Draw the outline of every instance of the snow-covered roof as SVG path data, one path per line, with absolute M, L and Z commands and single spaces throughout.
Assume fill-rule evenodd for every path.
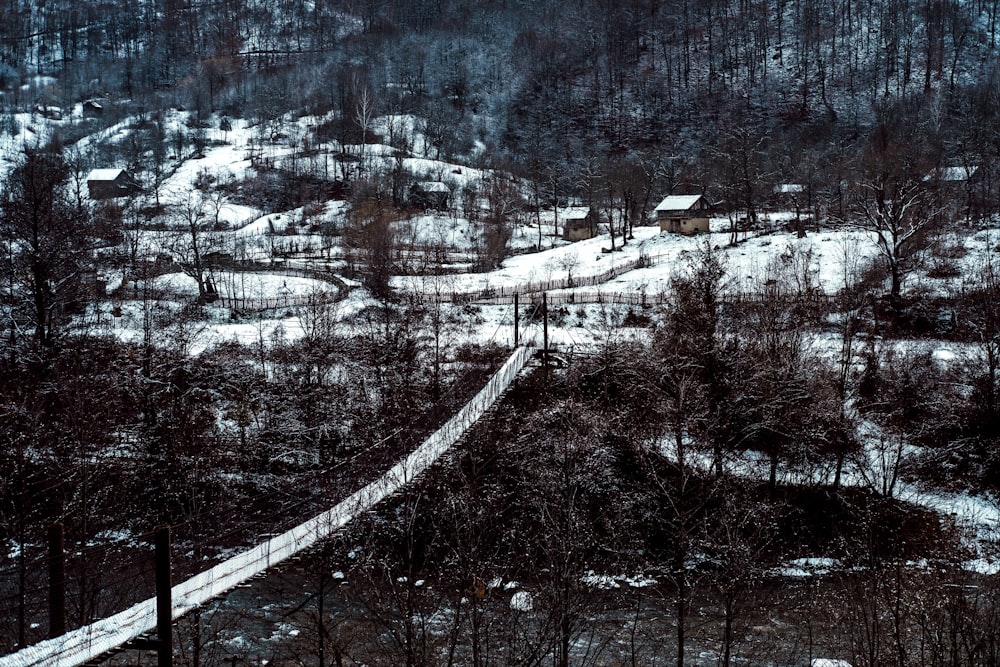
M 87 177 L 87 181 L 115 181 L 124 171 L 123 169 L 93 169 Z
M 563 219 L 567 221 L 574 220 L 585 220 L 589 214 L 590 210 L 586 208 L 571 208 L 563 211 L 562 214 Z
M 797 194 L 803 192 L 805 188 L 804 185 L 795 183 L 788 183 L 784 184 L 779 184 L 774 187 L 774 194 Z
M 959 182 L 968 180 L 978 171 L 978 166 L 953 166 L 937 168 L 925 176 L 924 181 L 936 180 L 946 182 Z
M 688 210 L 695 206 L 704 197 L 700 195 L 673 195 L 665 197 L 656 208 L 655 211 L 683 211 Z

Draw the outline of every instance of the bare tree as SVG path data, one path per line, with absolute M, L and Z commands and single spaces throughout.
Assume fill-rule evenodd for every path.
M 185 273 L 196 281 L 199 302 L 204 303 L 214 297 L 216 292 L 214 283 L 208 274 L 205 256 L 214 246 L 210 235 L 211 221 L 209 200 L 198 190 L 189 193 L 183 202 L 174 209 L 174 215 L 179 224 L 181 230 L 175 233 L 171 239 L 169 248 L 178 264 Z
M 376 113 L 376 104 L 375 99 L 372 93 L 366 85 L 355 82 L 355 84 L 359 89 L 355 95 L 356 101 L 356 105 L 354 111 L 354 120 L 361 129 L 361 138 L 360 155 L 362 170 L 367 172 L 367 152 L 366 145 L 368 138 L 368 133 Z
M 522 211 L 523 199 L 513 182 L 505 179 L 493 178 L 490 183 L 486 194 L 488 208 L 485 216 L 481 223 L 480 260 L 484 267 L 490 269 L 499 267 L 508 252 L 508 247 L 513 231 L 513 219 Z M 539 223 L 539 249 L 541 246 L 541 227 Z
M 738 480 L 728 479 L 719 495 L 719 507 L 715 508 L 712 518 L 714 524 L 707 542 L 715 570 L 712 584 L 722 611 L 721 654 L 720 667 L 728 667 L 741 658 L 740 652 L 750 628 L 750 609 L 762 607 L 767 594 L 763 585 L 767 564 L 767 552 L 774 547 L 776 530 L 771 508 L 767 503 L 752 500 L 749 496 L 753 491 L 739 488 Z
M 722 184 L 731 209 L 730 244 L 734 245 L 737 241 L 737 236 L 741 224 L 744 229 L 754 228 L 758 225 L 762 194 L 760 188 L 771 178 L 768 169 L 766 148 L 769 140 L 767 135 L 753 127 L 742 127 L 726 132 L 719 148 L 712 152 L 722 168 L 723 172 Z
M 873 233 L 880 254 L 886 263 L 890 278 L 889 303 L 894 315 L 898 317 L 902 309 L 901 293 L 904 279 L 912 265 L 915 253 L 921 245 L 923 233 L 935 218 L 927 192 L 921 183 L 910 178 L 886 174 L 881 174 L 860 185 L 853 197 L 853 210 L 858 217 L 851 224 Z
M 676 630 L 676 666 L 683 667 L 686 661 L 689 624 L 694 586 L 694 575 L 688 562 L 697 547 L 704 524 L 699 518 L 712 493 L 701 484 L 702 473 L 697 462 L 697 450 L 708 445 L 714 453 L 713 466 L 719 476 L 723 468 L 721 440 L 715 439 L 720 394 L 719 302 L 726 269 L 707 243 L 683 270 L 672 278 L 671 295 L 662 324 L 656 332 L 654 346 L 656 352 L 655 385 L 660 395 L 658 402 L 665 418 L 662 427 L 662 437 L 654 441 L 661 451 L 652 453 L 652 470 L 657 470 L 656 457 L 662 456 L 671 462 L 672 471 L 652 475 L 666 510 L 661 520 L 674 540 L 668 572 L 675 588 L 674 603 Z
M 365 285 L 377 298 L 388 299 L 392 294 L 390 279 L 392 270 L 394 243 L 393 215 L 381 193 L 375 193 L 372 197 L 361 200 L 352 207 L 348 216 L 349 226 L 345 233 L 345 241 L 353 252 L 358 253 L 364 265 L 363 273 Z
M 5 245 L 4 287 L 10 290 L 9 298 L 22 306 L 13 311 L 10 331 L 12 341 L 23 324 L 31 327 L 36 343 L 48 346 L 52 343 L 57 330 L 57 324 L 81 285 L 80 272 L 84 268 L 85 252 L 92 244 L 89 227 L 90 219 L 84 210 L 75 204 L 67 188 L 71 172 L 70 166 L 58 151 L 44 149 L 26 150 L 8 180 L 0 201 L 0 239 Z M 16 322 L 23 315 L 27 321 Z
M 570 651 L 584 626 L 584 612 L 586 597 L 580 579 L 584 572 L 586 548 L 593 540 L 593 522 L 588 519 L 583 488 L 588 476 L 588 458 L 595 456 L 594 443 L 586 436 L 595 432 L 570 404 L 558 408 L 562 414 L 555 441 L 546 447 L 546 455 L 535 470 L 544 477 L 536 487 L 537 498 L 533 499 L 532 510 L 539 515 L 541 550 L 544 559 L 546 576 L 539 594 L 540 603 L 548 613 L 553 633 L 554 664 L 563 667 L 580 663 Z

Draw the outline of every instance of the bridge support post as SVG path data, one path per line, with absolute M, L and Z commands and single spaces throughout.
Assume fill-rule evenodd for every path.
M 155 537 L 156 593 L 157 627 L 157 640 L 158 667 L 172 667 L 173 644 L 172 639 L 172 582 L 170 556 L 170 549 L 171 539 L 169 526 L 160 526 L 156 531 Z
M 56 523 L 50 526 L 48 533 L 49 614 L 49 638 L 59 637 L 66 632 L 65 560 L 64 537 L 64 529 L 62 523 Z
M 514 294 L 514 339 L 514 348 L 518 347 L 519 343 L 519 296 L 516 291 Z
M 547 293 L 543 291 L 542 298 L 543 333 L 543 362 L 547 367 L 548 363 L 548 318 L 547 297 Z

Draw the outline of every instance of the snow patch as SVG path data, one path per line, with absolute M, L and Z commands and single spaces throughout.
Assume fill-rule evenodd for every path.
M 581 582 L 588 586 L 604 590 L 616 589 L 621 588 L 615 577 L 608 575 L 602 575 L 596 574 L 592 569 L 588 573 L 581 577 Z
M 518 591 L 512 595 L 510 603 L 511 610 L 525 612 L 533 610 L 533 599 L 530 593 L 523 591 Z
M 794 559 L 787 562 L 773 571 L 775 575 L 788 578 L 805 578 L 827 574 L 832 570 L 841 564 L 837 559 L 817 557 L 815 558 L 804 558 Z

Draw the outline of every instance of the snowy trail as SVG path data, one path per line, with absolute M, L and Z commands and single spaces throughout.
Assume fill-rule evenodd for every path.
M 410 454 L 398 462 L 383 475 L 332 508 L 291 529 L 173 587 L 173 615 L 175 619 L 311 546 L 340 529 L 358 515 L 368 510 L 409 483 L 436 462 L 500 397 L 532 356 L 535 348 L 519 346 L 480 392 L 453 417 Z M 122 612 L 56 638 L 47 640 L 0 658 L 0 667 L 73 667 L 94 659 L 136 638 L 156 626 L 156 600 L 152 597 Z

